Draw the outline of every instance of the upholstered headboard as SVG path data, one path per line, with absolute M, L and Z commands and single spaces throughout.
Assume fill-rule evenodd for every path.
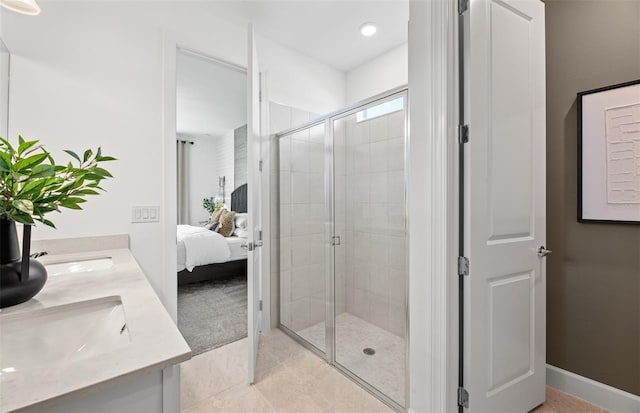
M 231 194 L 231 210 L 240 213 L 247 213 L 247 184 L 243 184 L 234 190 Z

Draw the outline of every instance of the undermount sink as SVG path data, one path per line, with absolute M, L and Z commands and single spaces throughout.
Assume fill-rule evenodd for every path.
M 45 264 L 48 276 L 53 276 L 74 273 L 81 273 L 108 269 L 113 266 L 113 261 L 111 257 L 104 257 L 102 258 L 98 258 L 82 260 L 77 260 Z
M 44 309 L 0 316 L 0 375 L 7 375 L 17 371 L 61 363 L 68 363 L 97 356 L 127 346 L 131 341 L 121 298 L 117 296 L 111 296 Z

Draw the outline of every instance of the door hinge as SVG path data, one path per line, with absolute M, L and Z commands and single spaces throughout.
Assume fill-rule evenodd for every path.
M 259 302 L 259 311 L 262 311 L 263 309 L 263 302 L 261 299 Z
M 469 141 L 469 129 L 468 125 L 459 125 L 458 128 L 458 139 L 460 144 L 468 143 Z
M 468 276 L 469 274 L 469 260 L 468 258 L 463 256 L 459 256 L 458 259 L 458 275 L 463 275 Z
M 468 10 L 469 4 L 469 0 L 458 0 L 458 10 L 460 15 L 461 15 Z
M 263 162 L 261 159 L 259 162 L 259 171 L 262 172 L 263 168 Z
M 470 407 L 469 406 L 469 395 L 467 390 L 461 387 L 459 387 L 457 393 L 457 405 L 466 408 Z

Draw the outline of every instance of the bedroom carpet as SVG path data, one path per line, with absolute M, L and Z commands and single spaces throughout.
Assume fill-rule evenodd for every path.
M 247 337 L 247 285 L 246 276 L 184 285 L 178 287 L 178 328 L 191 348 L 194 356 L 238 340 Z

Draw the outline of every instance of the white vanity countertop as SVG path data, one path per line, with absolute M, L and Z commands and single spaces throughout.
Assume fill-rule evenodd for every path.
M 88 393 L 128 377 L 141 375 L 183 362 L 191 358 L 190 349 L 132 255 L 128 249 L 113 249 L 44 256 L 38 260 L 45 264 L 67 261 L 111 257 L 114 265 L 108 269 L 82 273 L 50 276 L 43 290 L 31 300 L 22 304 L 2 309 L 0 313 L 0 319 L 6 315 L 15 314 L 110 296 L 120 296 L 131 340 L 126 346 L 94 357 L 67 363 L 61 362 L 21 371 L 3 373 L 0 377 L 0 411 L 7 412 L 42 407 L 55 403 L 69 397 Z M 24 352 L 32 351 L 25 347 Z

